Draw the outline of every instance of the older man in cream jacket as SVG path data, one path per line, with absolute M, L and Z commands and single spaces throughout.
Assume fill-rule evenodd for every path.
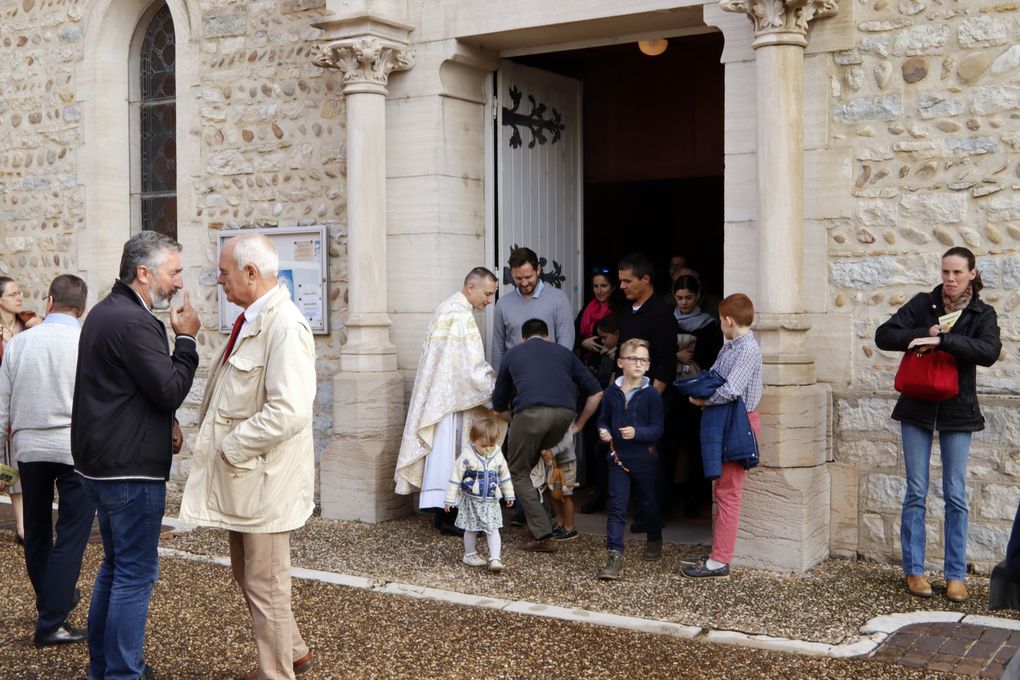
M 278 257 L 273 244 L 261 234 L 228 239 L 220 254 L 218 280 L 228 300 L 245 309 L 236 321 L 226 346 L 212 365 L 200 411 L 200 428 L 195 442 L 193 466 L 183 496 L 180 517 L 185 522 L 228 529 L 232 570 L 251 612 L 260 668 L 242 677 L 263 680 L 291 679 L 312 666 L 312 654 L 299 632 L 291 609 L 290 532 L 304 525 L 313 510 L 314 470 L 312 415 L 316 384 L 314 343 L 309 325 L 289 296 L 288 289 L 277 283 Z

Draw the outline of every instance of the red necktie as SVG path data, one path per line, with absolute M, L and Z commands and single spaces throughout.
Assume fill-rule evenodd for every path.
M 235 342 L 238 336 L 245 319 L 244 313 L 240 313 L 233 326 L 232 331 L 225 349 L 222 360 L 222 364 L 225 364 L 233 350 Z

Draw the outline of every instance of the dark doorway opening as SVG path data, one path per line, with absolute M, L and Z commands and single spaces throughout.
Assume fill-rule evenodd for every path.
M 671 292 L 670 257 L 681 254 L 700 276 L 704 291 L 718 295 L 723 291 L 724 70 L 720 60 L 724 42 L 721 34 L 714 32 L 668 39 L 668 48 L 659 56 L 644 55 L 635 43 L 514 57 L 513 61 L 582 81 L 584 199 L 583 236 L 585 273 L 604 268 L 615 271 L 617 262 L 630 252 L 642 252 L 651 258 L 657 270 L 656 288 L 664 297 Z M 685 452 L 681 452 L 676 475 L 677 502 L 672 505 L 668 518 L 711 521 L 711 488 L 704 480 L 682 481 Z M 590 276 L 585 277 L 585 303 L 591 298 Z M 583 487 L 578 494 L 579 505 L 583 504 L 587 491 Z
M 645 56 L 634 43 L 517 57 L 513 61 L 581 80 L 583 87 L 584 242 L 585 272 L 595 267 L 612 267 L 626 253 L 640 250 L 653 258 L 658 274 L 657 287 L 665 291 L 669 284 L 668 265 L 672 255 L 683 254 L 699 273 L 707 290 L 723 292 L 723 137 L 724 70 L 720 60 L 724 42 L 721 34 L 715 32 L 668 39 L 668 48 L 658 56 Z

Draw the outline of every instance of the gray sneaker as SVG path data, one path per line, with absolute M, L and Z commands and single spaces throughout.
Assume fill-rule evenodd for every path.
M 602 580 L 615 580 L 619 578 L 624 565 L 624 557 L 622 552 L 613 550 L 608 551 L 608 559 L 606 565 L 602 568 L 598 574 L 598 578 Z
M 662 555 L 662 540 L 657 541 L 647 541 L 643 552 L 641 558 L 646 561 L 654 561 L 660 559 Z

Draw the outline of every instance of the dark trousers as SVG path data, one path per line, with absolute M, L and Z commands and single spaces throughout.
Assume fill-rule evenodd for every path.
M 552 535 L 551 520 L 530 478 L 530 472 L 539 459 L 542 450 L 552 448 L 561 440 L 576 416 L 571 409 L 536 406 L 514 414 L 508 430 L 508 463 L 517 501 L 523 508 L 529 529 L 535 538 L 543 539 Z
M 676 496 L 676 487 L 674 482 L 679 438 L 679 433 L 676 422 L 669 417 L 665 424 L 663 436 L 657 444 L 658 471 L 653 491 L 660 511 L 660 516 L 666 516 L 674 504 Z M 670 414 L 677 397 L 675 390 L 672 386 L 668 386 L 662 395 L 663 413 Z M 644 513 L 639 513 L 640 518 L 645 521 Z
M 86 495 L 80 478 L 71 465 L 47 462 L 18 462 L 23 494 L 25 533 L 25 556 L 26 568 L 35 592 L 38 615 L 36 636 L 51 633 L 64 623 L 71 608 L 74 589 L 80 574 L 83 554 L 92 526 L 96 511 L 95 505 Z M 55 486 L 59 494 L 58 518 L 55 527 L 52 520 L 52 507 Z M 56 541 L 52 539 L 56 529 Z
M 626 515 L 631 493 L 634 492 L 638 503 L 638 513 L 645 525 L 648 541 L 658 541 L 662 540 L 661 517 L 655 494 L 655 488 L 658 466 L 658 454 L 641 452 L 631 455 L 624 454 L 620 460 L 626 471 L 610 457 L 607 463 L 608 469 L 607 532 L 607 550 L 624 551 L 624 534 L 626 523 Z

